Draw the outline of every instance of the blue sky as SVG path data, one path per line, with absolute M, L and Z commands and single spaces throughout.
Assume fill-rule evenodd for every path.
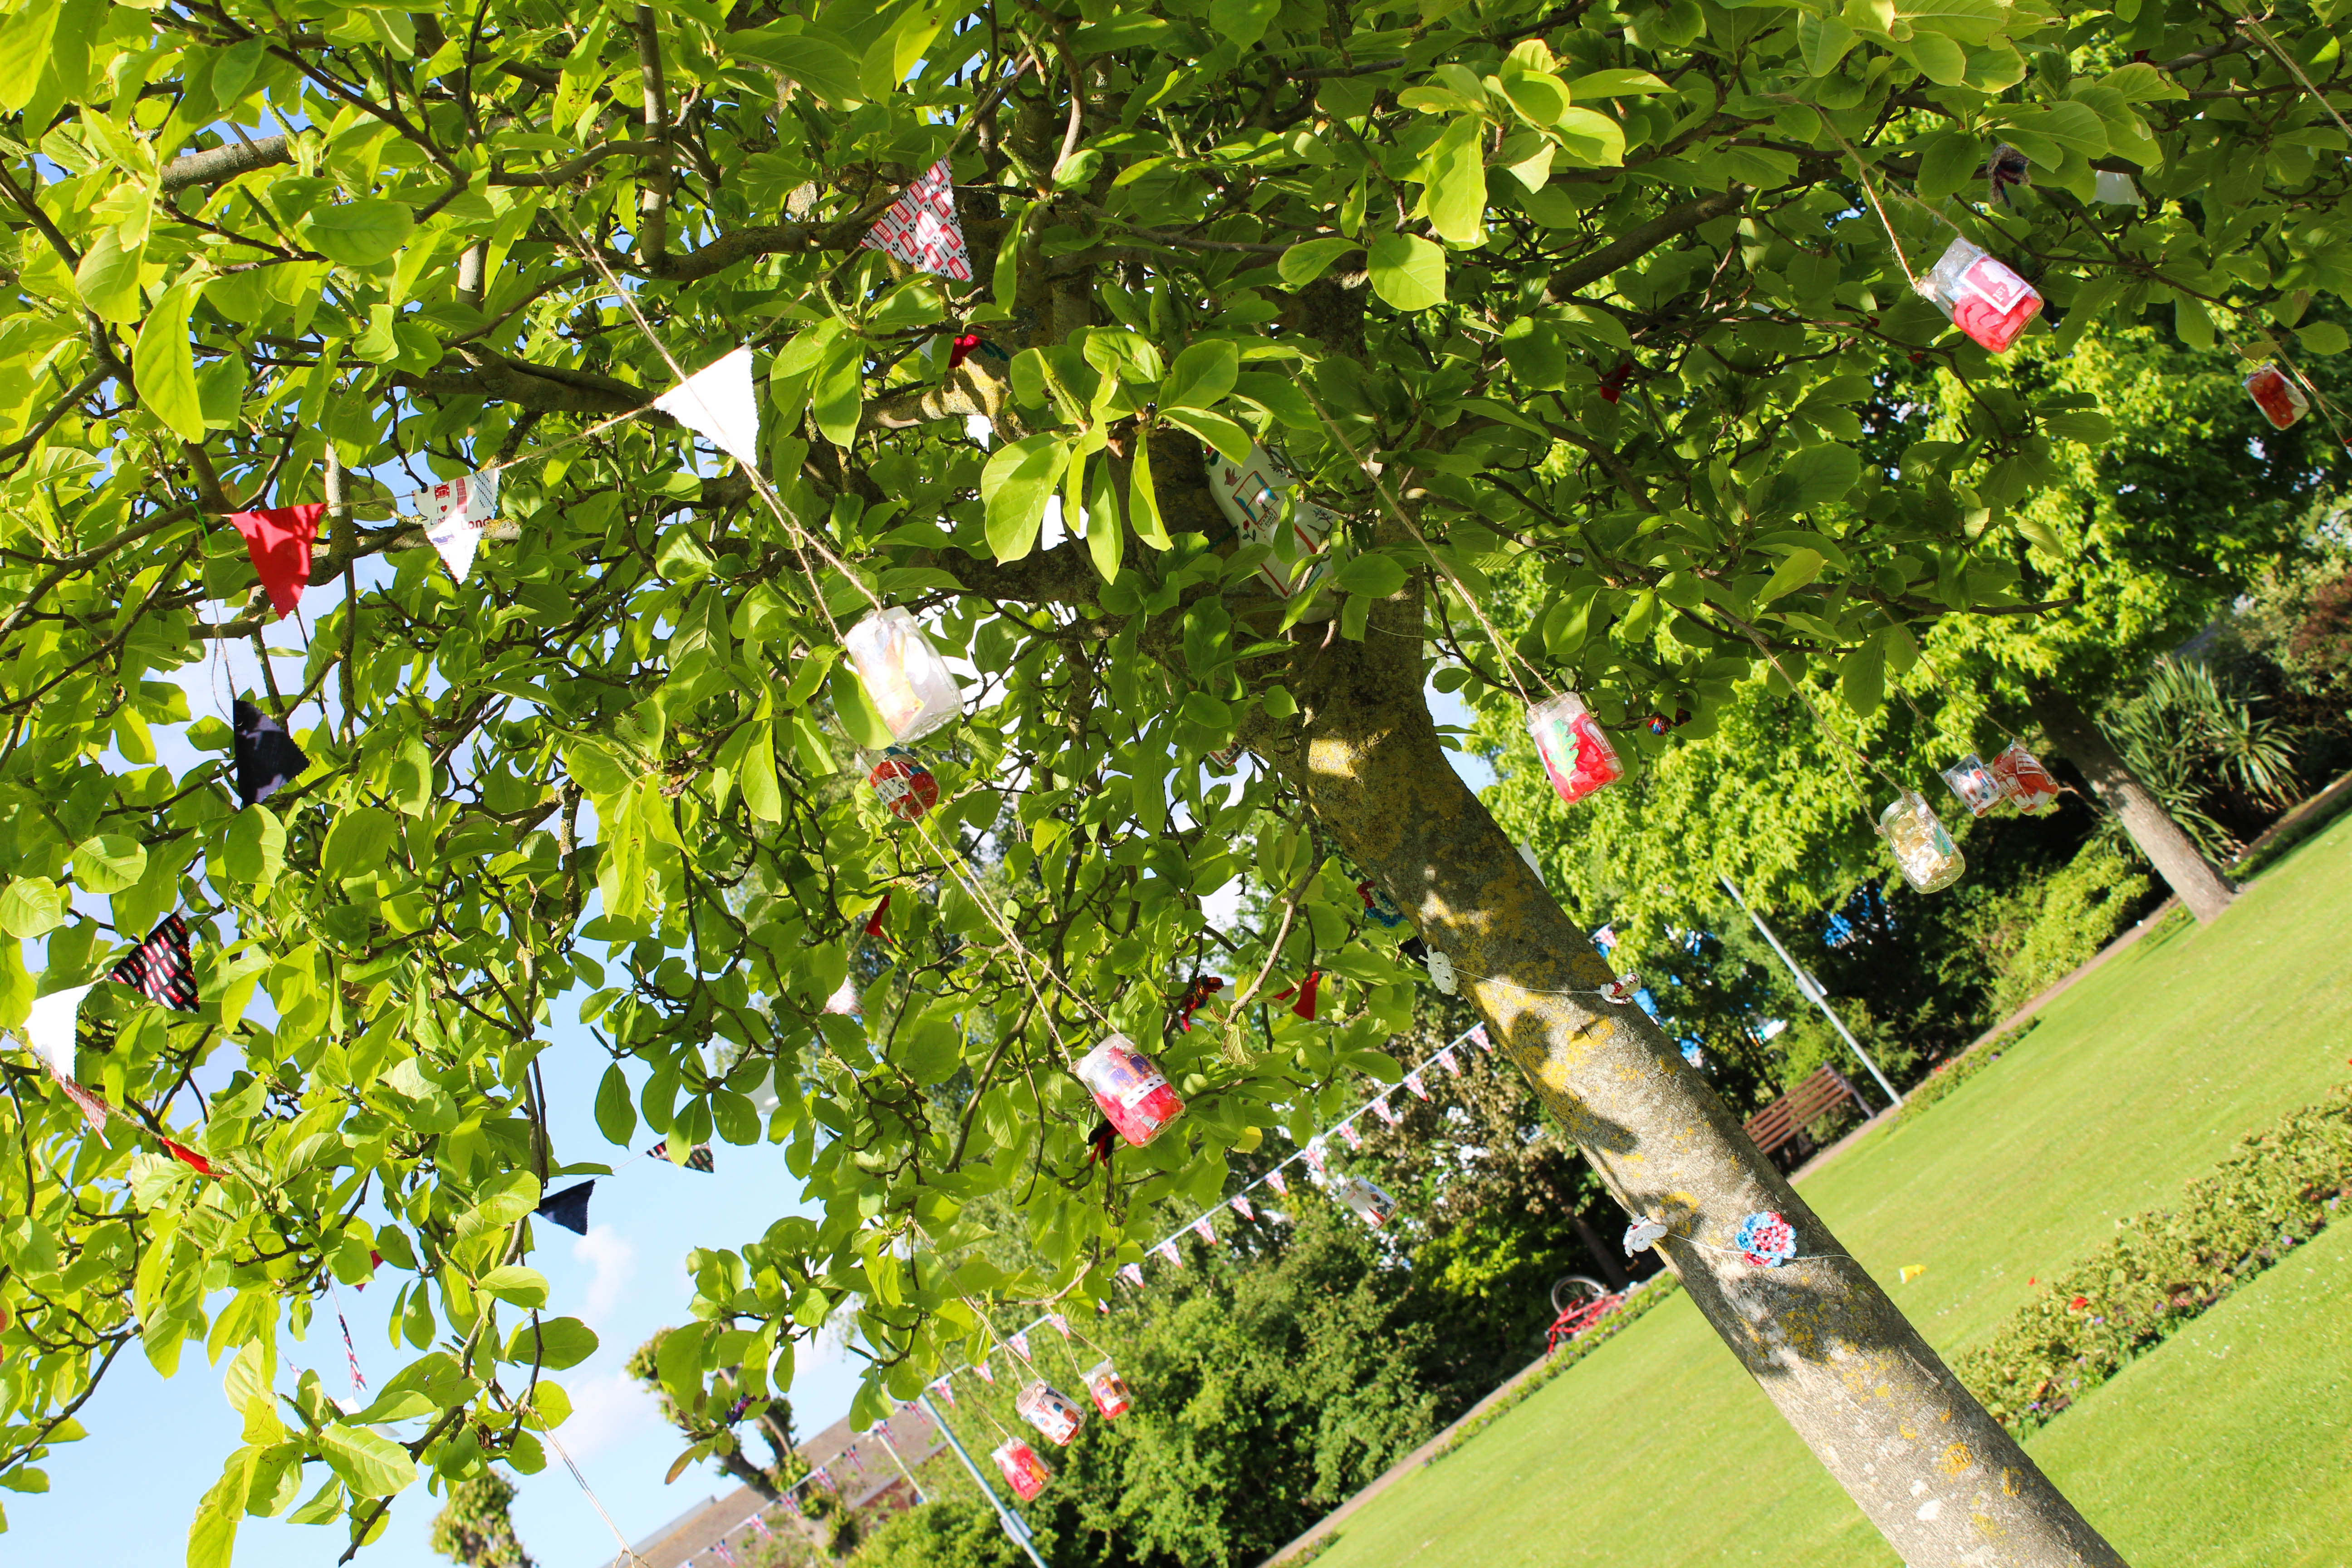
M 644 1159 L 597 1183 L 584 1237 L 540 1223 L 533 1262 L 551 1280 L 551 1311 L 581 1316 L 601 1337 L 598 1352 L 560 1377 L 575 1412 L 557 1434 L 621 1530 L 635 1542 L 735 1483 L 711 1464 L 695 1465 L 668 1486 L 662 1479 L 683 1443 L 623 1369 L 630 1351 L 657 1329 L 684 1320 L 691 1290 L 682 1260 L 692 1247 L 739 1245 L 802 1204 L 780 1146 L 719 1147 L 716 1173 L 706 1176 Z M 99 1540 L 109 1556 L 164 1568 L 183 1561 L 187 1521 L 240 1439 L 240 1425 L 221 1391 L 222 1371 L 190 1345 L 175 1379 L 159 1377 L 134 1345 L 123 1352 L 79 1417 L 90 1436 L 52 1450 L 47 1494 L 0 1494 L 10 1529 L 0 1552 L 8 1563 L 61 1564 L 88 1556 Z M 544 1066 L 556 1156 L 563 1162 L 620 1163 L 593 1121 L 593 1094 L 608 1058 L 576 1020 L 576 996 L 559 1001 Z M 559 1462 L 521 1478 L 515 1518 L 524 1542 L 544 1568 L 597 1568 L 615 1554 L 612 1533 Z M 803 1345 L 792 1393 L 798 1432 L 809 1436 L 845 1414 L 856 1384 L 855 1356 L 835 1344 Z M 247 1518 L 235 1553 L 239 1568 L 322 1568 L 341 1553 L 344 1531 Z M 387 1532 L 358 1560 L 382 1568 L 425 1568 L 442 1562 L 425 1543 L 439 1500 L 417 1486 L 395 1501 Z M 413 1352 L 389 1343 L 385 1321 L 392 1288 L 340 1294 L 361 1369 L 373 1385 L 391 1375 Z M 349 1399 L 349 1372 L 331 1297 L 320 1304 L 304 1343 L 282 1342 L 279 1388 L 290 1389 L 303 1368 L 315 1368 L 330 1391 Z M 258 686 L 258 662 L 247 643 L 225 648 L 222 661 L 180 670 L 194 715 L 226 718 L 226 697 Z M 307 591 L 301 613 L 313 626 L 341 600 L 340 580 Z M 159 758 L 179 772 L 197 761 L 182 738 L 158 728 Z M 1430 694 L 1439 723 L 1467 724 L 1457 699 Z M 299 689 L 299 655 L 275 660 L 280 690 Z M 273 650 L 300 644 L 301 629 L 291 620 L 270 628 Z M 1484 763 L 1456 755 L 1455 763 L 1475 787 L 1493 781 Z M 217 1055 L 199 1087 L 214 1088 L 233 1064 L 227 1053 Z M 307 709 L 289 722 L 298 734 L 321 717 Z

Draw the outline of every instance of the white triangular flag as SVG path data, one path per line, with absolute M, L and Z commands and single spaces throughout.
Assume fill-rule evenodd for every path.
M 496 514 L 498 480 L 494 472 L 468 474 L 416 493 L 425 524 L 425 538 L 442 557 L 456 581 L 466 581 L 480 540 Z
M 43 996 L 34 1001 L 22 1030 L 35 1054 L 62 1079 L 77 1081 L 77 1040 L 78 1009 L 82 998 L 93 986 L 87 984 Z
M 656 400 L 654 406 L 726 451 L 746 468 L 758 468 L 760 425 L 750 347 L 740 347 L 694 374 Z

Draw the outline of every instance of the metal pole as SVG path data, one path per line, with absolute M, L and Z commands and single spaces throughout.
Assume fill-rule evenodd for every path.
M 929 1501 L 919 1482 L 915 1478 L 889 1438 L 886 1423 L 877 1428 L 877 1434 L 882 1444 L 914 1491 L 917 1502 L 921 1503 Z
M 993 1506 L 1005 1533 L 1021 1546 L 1036 1568 L 1048 1568 L 1032 1543 L 1030 1529 L 1019 1513 L 998 1497 L 926 1392 L 919 1396 L 919 1402 L 931 1417 L 952 1449 L 970 1473 L 982 1492 Z
M 1727 875 L 1718 879 L 1791 973 L 1798 991 L 1824 1015 L 1890 1100 L 1890 1109 L 1900 1106 L 1904 1100 L 1831 1007 L 1824 994 L 1800 965 L 1796 963 L 1756 911 L 1750 908 Z

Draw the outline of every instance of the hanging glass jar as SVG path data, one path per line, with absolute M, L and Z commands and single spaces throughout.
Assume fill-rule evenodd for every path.
M 1130 1409 L 1131 1398 L 1128 1386 L 1116 1371 L 1111 1361 L 1106 1358 L 1085 1374 L 1086 1384 L 1096 1407 L 1106 1419 L 1115 1419 Z
M 2056 802 L 2060 787 L 2043 764 L 2020 742 L 2013 742 L 1988 765 L 1997 781 L 2001 784 L 2005 797 L 2014 802 L 2021 813 L 2035 813 Z
M 1029 1445 L 1016 1438 L 1009 1438 L 992 1452 L 992 1457 L 1001 1474 L 1021 1501 L 1033 1501 L 1045 1489 L 1053 1473 Z
M 1934 892 L 1951 885 L 1965 870 L 1965 859 L 1927 803 L 1916 793 L 1906 789 L 1881 813 L 1878 825 L 1906 882 L 1919 892 Z
M 1052 1443 L 1065 1447 L 1074 1438 L 1084 1420 L 1083 1409 L 1073 1400 L 1040 1378 L 1030 1383 L 1016 1395 L 1015 1410 Z
M 1568 691 L 1529 707 L 1527 722 L 1553 787 L 1564 803 L 1570 805 L 1624 776 L 1623 763 L 1580 696 Z
M 1998 805 L 2003 797 L 2004 792 L 1998 779 L 1975 753 L 1969 753 L 1960 758 L 1955 764 L 1940 771 L 1946 782 L 1973 815 L 1981 816 Z
M 909 613 L 902 607 L 890 606 L 867 616 L 846 634 L 845 641 L 856 673 L 867 695 L 897 742 L 909 742 L 961 716 L 961 692 L 946 663 Z
M 1376 1228 L 1383 1226 L 1395 1213 L 1395 1200 L 1386 1191 L 1364 1177 L 1351 1175 L 1341 1178 L 1334 1186 L 1333 1194 L 1340 1202 Z
M 1993 353 L 2004 353 L 2043 306 L 2042 298 L 2014 270 L 1965 238 L 1955 238 L 1924 281 L 1924 291 L 1964 333 Z
M 1139 1050 L 1125 1036 L 1116 1033 L 1107 1037 L 1076 1065 L 1076 1075 L 1091 1092 L 1103 1115 L 1129 1145 L 1144 1146 L 1183 1113 L 1184 1105 L 1151 1058 Z
M 919 820 L 939 803 L 940 787 L 936 777 L 914 752 L 897 744 L 884 749 L 880 760 L 869 773 L 868 781 L 887 810 L 903 821 Z
M 2252 401 L 2274 427 L 2284 430 L 2300 421 L 2309 410 L 2309 401 L 2303 391 L 2275 363 L 2266 363 L 2249 374 L 2242 384 Z

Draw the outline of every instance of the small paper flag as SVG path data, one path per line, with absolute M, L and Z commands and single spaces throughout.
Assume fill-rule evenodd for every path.
M 496 516 L 498 484 L 496 473 L 470 473 L 415 493 L 425 525 L 425 538 L 440 555 L 456 581 L 466 581 L 483 534 Z
M 943 1377 L 930 1384 L 932 1391 L 944 1397 L 952 1408 L 956 1404 L 950 1378 Z
M 1144 1277 L 1139 1264 L 1131 1262 L 1121 1266 L 1117 1272 L 1118 1278 L 1139 1290 L 1144 1287 Z
M 711 1145 L 705 1143 L 692 1146 L 682 1163 L 684 1169 L 705 1173 L 711 1173 L 716 1167 Z M 666 1140 L 656 1144 L 648 1152 L 653 1158 L 665 1159 L 669 1158 Z
M 112 979 L 142 992 L 152 1000 L 173 1009 L 195 1012 L 198 994 L 194 979 L 189 932 L 184 921 L 176 912 L 164 916 L 141 945 L 127 955 L 110 972 Z
M 1668 1234 L 1668 1227 L 1661 1222 L 1646 1216 L 1638 1216 L 1625 1233 L 1622 1245 L 1626 1256 L 1630 1257 L 1639 1251 L 1650 1249 L 1655 1242 Z
M 957 281 L 971 280 L 970 257 L 955 210 L 950 165 L 943 157 L 908 188 L 860 241 L 861 247 L 878 249 L 905 263 Z
M 1203 1215 L 1196 1219 L 1192 1227 L 1194 1233 L 1209 1245 L 1213 1246 L 1218 1244 L 1218 1239 L 1207 1216 Z
M 1009 1337 L 1007 1342 L 1014 1352 L 1024 1361 L 1033 1360 L 1028 1339 L 1025 1331 L 1017 1331 Z
M 94 986 L 86 984 L 35 999 L 22 1029 L 35 1055 L 60 1079 L 78 1079 L 78 1009 L 84 995 Z
M 1277 1168 L 1267 1173 L 1265 1179 L 1266 1184 L 1276 1194 L 1287 1196 L 1286 1180 L 1280 1169 Z
M 1049 1311 L 1045 1314 L 1045 1321 L 1066 1340 L 1071 1339 L 1072 1331 L 1066 1317 L 1059 1311 Z
M 1371 1102 L 1370 1110 L 1389 1127 L 1396 1127 L 1400 1120 L 1398 1114 L 1391 1107 L 1385 1094 Z M 1350 1146 L 1356 1146 L 1353 1139 Z
M 1495 1048 L 1486 1026 L 1482 1023 L 1472 1029 L 1470 1038 L 1483 1050 L 1490 1052 Z
M 744 345 L 688 377 L 656 400 L 654 406 L 727 452 L 747 469 L 758 468 L 760 458 L 760 426 L 757 396 L 753 381 L 751 350 Z
M 1910 1265 L 1900 1268 L 1900 1282 L 1906 1284 L 1926 1271 L 1926 1265 Z
M 1352 1151 L 1360 1151 L 1362 1147 L 1362 1140 L 1352 1121 L 1339 1124 L 1339 1131 Z
M 325 503 L 306 503 L 300 505 L 230 513 L 228 519 L 246 541 L 249 558 L 279 619 L 294 610 L 310 578 L 312 547 L 319 518 L 326 510 Z
M 1425 1101 L 1430 1099 L 1421 1072 L 1417 1070 L 1406 1075 L 1402 1080 L 1403 1086 L 1415 1097 Z
M 1454 1047 L 1449 1046 L 1440 1051 L 1436 1058 L 1439 1064 L 1444 1068 L 1450 1075 L 1457 1079 L 1462 1076 L 1462 1069 Z
M 1163 1241 L 1156 1245 L 1154 1251 L 1171 1264 L 1180 1268 L 1183 1265 L 1181 1257 L 1171 1239 Z
M 595 1183 L 590 1180 L 543 1198 L 535 1211 L 553 1224 L 583 1236 L 586 1234 L 588 1203 Z
M 1231 1200 L 1231 1206 L 1246 1221 L 1255 1222 L 1256 1215 L 1254 1207 L 1245 1196 L 1237 1195 Z
M 974 1368 L 983 1381 L 992 1385 L 994 1382 L 994 1375 L 987 1360 L 984 1356 L 981 1361 L 975 1363 Z
M 159 1134 L 158 1139 L 174 1158 L 196 1171 L 199 1174 L 208 1177 L 215 1175 L 214 1169 L 206 1160 L 185 1146 Z
M 236 792 L 243 805 L 249 806 L 264 802 L 284 786 L 297 779 L 310 766 L 310 761 L 278 721 L 264 713 L 256 704 L 239 699 L 232 706 L 234 757 Z
M 1310 1142 L 1304 1152 L 1305 1160 L 1318 1176 L 1328 1176 L 1328 1153 L 1322 1140 L 1318 1139 Z

